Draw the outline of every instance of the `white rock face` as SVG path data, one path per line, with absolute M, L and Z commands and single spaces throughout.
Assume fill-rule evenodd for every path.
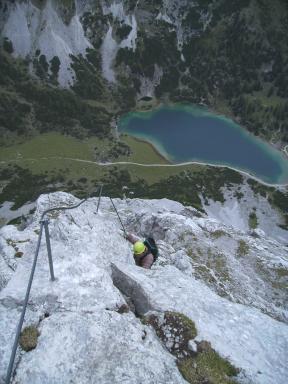
M 136 49 L 139 24 L 143 28 L 149 27 L 151 17 L 166 22 L 177 33 L 177 44 L 183 62 L 184 58 L 182 51 L 183 43 L 187 41 L 194 33 L 192 28 L 183 26 L 183 19 L 189 11 L 196 3 L 186 0 L 164 0 L 157 16 L 145 9 L 145 5 L 136 2 L 134 12 L 130 3 L 119 0 L 103 0 L 95 2 L 95 0 L 75 0 L 75 14 L 67 25 L 62 19 L 57 8 L 57 1 L 53 0 L 38 2 L 39 9 L 32 0 L 17 0 L 8 6 L 9 11 L 0 21 L 1 35 L 12 41 L 14 49 L 14 55 L 30 59 L 32 69 L 33 60 L 37 58 L 36 52 L 41 51 L 41 55 L 45 55 L 48 66 L 54 57 L 58 57 L 61 63 L 58 75 L 59 84 L 63 87 L 71 87 L 75 81 L 75 73 L 71 66 L 71 55 L 76 56 L 82 55 L 85 57 L 87 48 L 94 48 L 85 34 L 79 18 L 86 12 L 94 13 L 96 4 L 101 7 L 104 16 L 109 15 L 113 20 L 109 26 L 105 26 L 102 31 L 97 31 L 98 38 L 102 38 L 101 52 L 103 77 L 110 83 L 116 83 L 115 69 L 115 60 L 117 53 L 120 48 Z M 153 96 L 155 88 L 160 82 L 163 72 L 156 64 L 153 78 L 138 77 L 141 83 L 139 97 L 148 96 Z M 128 36 L 120 42 L 115 36 L 117 25 L 128 25 L 132 28 Z M 207 13 L 200 16 L 204 23 L 204 28 L 209 24 L 211 16 Z M 91 26 L 88 25 L 86 32 L 87 36 L 91 37 Z M 51 75 L 51 67 L 47 72 Z
M 17 260 L 20 260 L 15 256 L 16 252 L 26 252 L 26 250 L 29 250 L 30 237 L 27 237 L 25 233 L 17 230 L 15 226 L 6 226 L 1 229 L 0 242 L 0 291 L 6 286 L 13 274 L 17 267 Z
M 165 13 L 162 14 L 160 11 L 156 18 L 158 20 L 162 20 L 168 23 L 173 25 L 173 23 L 169 16 Z
M 177 371 L 173 357 L 162 347 L 153 333 L 148 327 L 144 327 L 132 314 L 121 315 L 112 311 L 98 311 L 94 313 L 57 313 L 41 323 L 40 331 L 41 335 L 37 349 L 23 356 L 16 377 L 22 383 L 48 384 L 53 382 L 58 383 L 101 383 L 105 384 L 116 383 L 125 383 L 129 384 L 148 383 L 170 384 L 186 382 Z M 40 367 L 35 368 L 35 359 L 43 362 Z M 70 366 L 66 367 L 69 360 Z
M 37 348 L 30 352 L 18 351 L 15 383 L 72 383 L 77 379 L 77 383 L 184 383 L 174 359 L 160 342 L 151 328 L 143 325 L 132 311 L 122 314 L 117 312 L 129 296 L 139 314 L 152 310 L 161 311 L 169 310 L 182 312 L 195 322 L 199 338 L 211 342 L 212 347 L 242 370 L 243 383 L 286 384 L 288 372 L 286 357 L 288 342 L 284 295 L 280 288 L 274 292 L 269 283 L 276 268 L 288 269 L 287 249 L 274 240 L 263 238 L 258 239 L 201 215 L 196 211 L 169 200 L 114 200 L 126 228 L 141 236 L 153 234 L 159 246 L 160 256 L 150 271 L 135 266 L 130 245 L 122 236 L 120 224 L 109 199 L 101 199 L 100 212 L 96 214 L 98 198 L 88 200 L 76 209 L 51 213 L 49 226 L 56 282 L 50 282 L 46 245 L 43 238 L 24 325 L 36 325 L 40 333 Z M 51 207 L 76 205 L 80 200 L 68 194 L 60 192 L 39 197 L 33 220 L 22 232 L 11 226 L 3 227 L 0 232 L 0 278 L 2 290 L 0 294 L 0 384 L 4 380 L 10 354 L 37 242 L 40 218 L 43 211 Z M 238 239 L 245 239 L 250 249 L 244 257 L 237 257 Z M 220 265 L 228 268 L 222 276 L 217 269 Z M 15 258 L 15 247 L 24 255 L 19 259 Z M 225 293 L 221 298 L 218 284 L 223 284 Z M 226 232 L 217 238 L 211 235 L 220 230 Z M 197 257 L 190 252 L 202 247 Z M 278 304 L 273 302 L 274 293 L 278 293 Z M 253 263 L 259 260 L 261 268 L 257 270 Z M 208 278 L 199 272 L 209 270 Z M 211 256 L 211 249 L 218 251 Z
M 140 88 L 140 92 L 138 96 L 139 98 L 147 96 L 152 97 L 155 95 L 155 88 L 160 84 L 162 76 L 163 76 L 163 69 L 156 64 L 154 66 L 154 74 L 152 79 L 147 77 L 141 76 L 140 80 L 141 82 Z
M 110 25 L 108 30 L 103 41 L 103 43 L 101 47 L 102 63 L 102 70 L 104 78 L 110 82 L 113 83 L 117 82 L 116 81 L 115 72 L 113 68 L 113 63 L 116 57 L 119 47 L 117 43 L 114 39 L 112 35 L 112 30 L 113 32 L 112 26 Z
M 27 17 L 26 14 L 29 10 L 27 4 L 20 4 L 16 3 L 14 10 L 10 13 L 9 18 L 5 26 L 4 25 L 3 35 L 9 38 L 12 42 L 15 53 L 22 57 L 25 57 L 30 54 L 32 48 L 32 44 L 31 37 L 27 21 Z
M 46 5 L 42 11 L 29 2 L 15 3 L 14 7 L 11 9 L 8 20 L 5 25 L 2 34 L 12 41 L 15 56 L 28 57 L 33 58 L 37 50 L 41 50 L 41 54 L 45 55 L 48 63 L 54 56 L 58 57 L 61 63 L 58 76 L 59 84 L 63 87 L 68 87 L 72 85 L 74 81 L 74 72 L 71 67 L 71 55 L 77 56 L 81 54 L 85 55 L 86 49 L 92 46 L 86 38 L 85 39 L 83 28 L 80 22 L 77 14 L 73 16 L 68 26 L 66 25 L 53 7 L 51 0 L 48 0 Z
M 133 298 L 137 310 L 140 314 L 149 311 L 175 311 L 183 313 L 195 321 L 199 339 L 210 340 L 215 349 L 223 356 L 227 356 L 232 363 L 248 372 L 253 383 L 285 383 L 287 379 L 286 351 L 288 346 L 288 326 L 274 320 L 254 309 L 230 302 L 220 297 L 214 293 L 202 283 L 183 275 L 179 270 L 172 266 L 165 267 L 143 272 L 119 263 L 113 266 L 113 276 L 115 284 L 126 294 Z M 277 364 L 277 373 L 273 370 Z
M 127 24 L 131 26 L 132 29 L 129 34 L 120 44 L 120 48 L 128 48 L 133 50 L 133 52 L 136 48 L 137 30 L 137 22 L 134 14 L 126 21 Z
M 210 200 L 207 206 L 203 205 L 209 217 L 213 217 L 226 225 L 231 226 L 242 231 L 249 232 L 249 214 L 253 212 L 256 214 L 258 223 L 257 229 L 261 230 L 271 238 L 286 245 L 288 244 L 288 232 L 277 225 L 281 222 L 281 216 L 276 210 L 271 207 L 266 197 L 254 194 L 249 185 L 244 182 L 240 188 L 240 191 L 232 187 L 231 190 L 224 190 L 225 202 L 224 204 Z M 245 197 L 245 199 L 235 199 L 235 193 L 241 192 Z
M 114 2 L 109 6 L 107 6 L 103 5 L 103 14 L 106 15 L 111 14 L 115 20 L 117 20 L 121 23 L 123 23 L 130 26 L 132 29 L 127 37 L 122 41 L 121 42 L 119 46 L 121 48 L 127 48 L 135 50 L 136 49 L 137 29 L 137 22 L 134 14 L 126 14 L 124 8 L 123 3 L 121 2 Z
M 57 10 L 57 2 L 49 0 L 39 8 L 33 5 L 32 0 L 22 1 L 18 0 L 9 6 L 8 18 L 5 22 L 4 26 L 0 23 L 1 34 L 13 42 L 14 55 L 30 59 L 32 72 L 32 61 L 37 58 L 36 53 L 40 51 L 41 55 L 45 55 L 48 66 L 54 57 L 58 57 L 61 63 L 58 75 L 58 81 L 61 87 L 71 87 L 75 81 L 75 73 L 71 66 L 72 61 L 71 56 L 86 55 L 87 48 L 94 48 L 85 34 L 79 18 L 84 14 L 82 13 L 95 11 L 95 0 L 75 0 L 76 13 L 67 25 L 62 19 Z M 116 83 L 115 66 L 115 59 L 119 49 L 124 48 L 135 50 L 137 45 L 138 25 L 143 23 L 143 19 L 149 23 L 149 17 L 155 17 L 148 12 L 138 12 L 138 4 L 136 4 L 135 11 L 132 12 L 127 3 L 120 1 L 102 0 L 100 5 L 105 16 L 109 15 L 114 21 L 100 33 L 102 38 L 101 52 L 103 77 L 110 83 Z M 183 7 L 189 9 L 191 2 L 176 0 L 178 1 L 164 0 L 162 9 L 155 18 L 166 21 L 177 32 L 178 48 L 181 52 L 183 43 L 191 34 L 185 32 L 182 27 Z M 153 96 L 155 88 L 160 82 L 164 71 L 156 65 L 153 78 L 139 78 L 141 83 L 139 97 L 148 96 Z M 129 25 L 131 30 L 127 37 L 120 42 L 115 38 L 116 24 Z M 51 75 L 51 67 L 47 71 Z
M 101 47 L 102 63 L 102 70 L 104 78 L 112 83 L 116 82 L 114 67 L 114 63 L 117 53 L 120 48 L 126 48 L 134 50 L 136 49 L 137 29 L 137 22 L 134 14 L 128 15 L 125 12 L 122 2 L 114 2 L 109 6 L 103 4 L 103 15 L 112 15 L 114 19 L 119 21 L 121 23 L 128 25 L 132 28 L 128 36 L 124 39 L 118 44 L 113 37 L 113 29 L 111 24 L 105 36 Z
M 38 263 L 32 288 L 26 318 L 26 324 L 39 324 L 40 335 L 38 347 L 34 351 L 24 354 L 17 369 L 16 382 L 29 383 L 73 382 L 77 376 L 77 383 L 99 382 L 104 383 L 185 383 L 177 368 L 173 357 L 165 351 L 151 329 L 145 326 L 132 314 L 119 315 L 116 311 L 125 302 L 122 295 L 114 285 L 110 276 L 110 262 L 119 260 L 127 264 L 134 264 L 129 246 L 120 235 L 119 226 L 114 216 L 108 211 L 95 215 L 97 200 L 93 199 L 76 209 L 51 216 L 50 230 L 55 274 L 57 279 L 54 283 L 49 280 L 49 270 L 46 250 L 44 240 L 41 246 Z M 0 383 L 4 378 L 10 356 L 16 324 L 20 316 L 21 302 L 24 296 L 37 241 L 35 230 L 39 229 L 39 220 L 44 209 L 51 207 L 75 204 L 79 200 L 63 193 L 39 197 L 34 222 L 24 231 L 19 233 L 12 225 L 1 229 L 1 245 L 11 236 L 15 242 L 24 238 L 29 239 L 25 248 L 21 248 L 24 254 L 12 278 L 0 294 Z M 4 261 L 12 257 L 15 249 L 7 244 L 3 247 Z M 50 317 L 44 318 L 45 313 Z
M 23 206 L 16 210 L 11 209 L 15 203 L 7 201 L 0 205 L 0 225 L 2 226 L 7 223 L 11 220 L 17 218 L 21 215 L 28 215 L 30 210 L 34 209 L 35 204 L 33 203 L 28 203 L 23 205 Z

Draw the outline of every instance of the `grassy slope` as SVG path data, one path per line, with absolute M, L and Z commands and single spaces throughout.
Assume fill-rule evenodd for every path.
M 126 135 L 122 135 L 121 140 L 127 144 L 131 148 L 132 152 L 131 156 L 127 160 L 127 157 L 120 157 L 117 161 L 128 161 L 141 163 L 148 164 L 168 164 L 169 162 L 164 158 L 155 150 L 153 146 L 149 144 L 135 138 Z
M 0 161 L 4 162 L 13 161 L 18 161 L 28 159 L 37 159 L 39 168 L 33 169 L 34 171 L 41 170 L 41 160 L 44 158 L 51 158 L 56 157 L 69 158 L 93 161 L 97 161 L 95 153 L 95 149 L 104 153 L 109 151 L 113 145 L 111 141 L 94 137 L 90 137 L 86 139 L 82 140 L 69 136 L 60 134 L 55 132 L 41 134 L 23 142 L 7 147 L 1 148 Z M 168 162 L 149 144 L 127 136 L 123 136 L 122 141 L 130 147 L 132 152 L 131 156 L 122 155 L 113 161 L 128 161 L 146 164 L 168 164 Z
M 29 158 L 38 159 L 44 157 L 51 157 L 56 156 L 80 158 L 89 160 L 93 160 L 92 154 L 93 146 L 99 144 L 99 139 L 95 138 L 84 141 L 68 136 L 64 136 L 58 133 L 52 132 L 42 134 L 35 137 L 20 144 L 18 144 L 1 149 L 0 157 L 1 161 L 19 158 L 20 156 L 22 159 Z
M 66 179 L 76 179 L 84 176 L 90 179 L 101 176 L 115 166 L 107 166 L 103 167 L 96 164 L 92 164 L 78 161 L 76 160 L 85 160 L 93 162 L 97 161 L 94 152 L 94 148 L 102 149 L 100 151 L 107 152 L 111 147 L 111 143 L 107 140 L 101 140 L 96 137 L 92 137 L 82 140 L 77 139 L 70 136 L 65 136 L 55 132 L 51 132 L 36 136 L 20 144 L 20 143 L 1 149 L 0 158 L 0 163 L 4 168 L 8 163 L 15 164 L 28 169 L 35 175 L 47 171 L 50 173 L 61 172 Z M 153 149 L 152 145 L 124 135 L 123 140 L 131 148 L 132 152 L 131 156 L 121 156 L 113 161 L 128 161 L 146 164 L 152 163 L 167 164 L 167 161 Z M 118 169 L 128 169 L 131 174 L 132 180 L 136 181 L 139 177 L 145 179 L 149 184 L 157 181 L 162 178 L 177 174 L 180 170 L 187 169 L 201 170 L 201 166 L 193 166 L 169 168 L 146 168 L 133 165 L 119 165 Z M 67 173 L 67 167 L 70 171 Z

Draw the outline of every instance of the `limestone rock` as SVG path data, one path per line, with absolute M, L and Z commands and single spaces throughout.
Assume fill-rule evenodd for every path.
M 151 331 L 145 326 L 146 336 L 143 341 L 143 325 L 132 315 L 127 314 L 121 315 L 113 311 L 100 311 L 94 313 L 68 312 L 54 314 L 41 322 L 40 333 L 37 348 L 23 356 L 16 375 L 15 380 L 25 384 L 71 383 L 76 381 L 80 384 L 100 383 L 104 384 L 117 383 L 136 384 L 140 383 L 179 384 L 186 383 L 178 371 L 173 357 L 166 352 Z
M 121 235 L 121 226 L 109 199 L 102 198 L 99 214 L 95 214 L 98 200 L 91 198 L 75 209 L 60 212 L 54 211 L 49 214 L 49 227 L 56 282 L 50 281 L 46 244 L 43 237 L 25 320 L 24 327 L 33 325 L 40 331 L 37 347 L 28 353 L 17 351 L 15 382 L 30 383 L 72 382 L 77 376 L 77 384 L 95 382 L 104 383 L 184 383 L 175 363 L 175 358 L 166 350 L 180 347 L 182 340 L 176 326 L 167 324 L 165 330 L 166 344 L 162 344 L 151 327 L 142 324 L 137 317 L 156 310 L 160 322 L 165 320 L 164 312 L 182 313 L 194 322 L 199 335 L 194 341 L 206 340 L 222 356 L 242 370 L 242 379 L 257 384 L 286 384 L 288 372 L 285 358 L 288 344 L 288 334 L 286 321 L 284 284 L 287 265 L 287 249 L 270 237 L 255 238 L 244 232 L 202 215 L 189 215 L 181 204 L 167 200 L 113 200 L 127 229 L 143 238 L 152 233 L 159 245 L 160 257 L 149 271 L 134 265 L 131 246 Z M 0 229 L 0 276 L 5 280 L 0 293 L 0 381 L 4 379 L 37 243 L 40 217 L 45 209 L 57 206 L 72 206 L 80 201 L 67 193 L 55 193 L 39 197 L 33 220 L 20 232 L 13 225 Z M 244 258 L 236 255 L 240 240 L 245 243 L 247 252 Z M 15 247 L 24 254 L 22 258 L 15 258 Z M 277 292 L 277 301 L 272 299 Z

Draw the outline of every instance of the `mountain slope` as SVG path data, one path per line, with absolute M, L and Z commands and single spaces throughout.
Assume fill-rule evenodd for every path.
M 102 100 L 107 89 L 112 90 L 111 97 L 123 111 L 135 107 L 136 100 L 142 97 L 153 96 L 160 100 L 181 101 L 206 104 L 216 110 L 230 115 L 254 133 L 274 142 L 288 143 L 286 122 L 288 110 L 286 97 L 288 52 L 286 43 L 288 10 L 285 0 L 278 0 L 272 3 L 267 0 L 238 0 L 232 3 L 228 0 L 169 1 L 141 2 L 128 0 L 118 1 L 73 0 L 69 1 L 56 0 L 36 1 L 27 0 L 13 2 L 3 1 L 0 29 L 7 50 L 14 55 L 29 59 L 31 70 L 45 81 L 57 83 L 65 87 L 71 87 L 84 99 Z
M 40 334 L 37 347 L 29 353 L 19 352 L 15 380 L 20 382 L 47 383 L 54 381 L 65 383 L 77 379 L 79 383 L 97 382 L 134 383 L 184 382 L 171 356 L 157 338 L 151 327 L 142 324 L 131 311 L 122 315 L 117 312 L 126 301 L 135 308 L 137 316 L 153 310 L 160 314 L 169 311 L 182 313 L 194 321 L 198 331 L 197 342 L 207 339 L 215 350 L 241 370 L 239 377 L 243 383 L 285 383 L 288 375 L 285 358 L 288 342 L 287 315 L 285 311 L 285 280 L 287 276 L 288 261 L 287 248 L 266 236 L 259 239 L 209 218 L 190 208 L 186 208 L 179 203 L 167 200 L 114 200 L 126 227 L 140 235 L 153 233 L 159 245 L 161 256 L 150 271 L 135 266 L 129 244 L 122 237 L 120 224 L 109 200 L 102 198 L 99 215 L 95 213 L 98 199 L 90 199 L 77 209 L 60 213 L 55 212 L 50 215 L 50 230 L 56 282 L 49 282 L 49 269 L 44 241 L 41 246 L 39 262 L 33 285 L 25 323 L 36 326 Z M 2 290 L 0 294 L 1 332 L 0 336 L 1 374 L 3 378 L 8 361 L 13 336 L 35 249 L 40 216 L 44 209 L 77 203 L 78 199 L 63 192 L 41 196 L 37 203 L 37 209 L 30 224 L 21 232 L 11 225 L 1 229 L 1 272 Z M 246 253 L 241 255 L 232 244 L 240 239 L 247 244 Z M 279 271 L 278 286 L 274 288 L 269 282 L 275 271 Z M 263 268 L 253 268 L 253 262 L 259 260 Z M 210 277 L 200 272 L 205 268 L 211 272 Z M 21 259 L 15 257 L 15 252 L 24 252 Z
M 167 197 L 199 207 L 211 197 L 222 202 L 222 192 L 218 193 L 221 187 L 238 177 L 226 170 L 204 167 L 188 167 L 179 168 L 173 173 L 166 169 L 164 179 L 161 172 L 132 166 L 128 170 L 122 166 L 102 168 L 92 164 L 81 164 L 81 159 L 95 161 L 114 161 L 123 155 L 132 161 L 131 153 L 147 150 L 139 144 L 127 146 L 126 139 L 117 135 L 117 120 L 124 112 L 139 108 L 150 108 L 161 102 L 182 102 L 206 104 L 215 111 L 231 117 L 254 133 L 263 137 L 279 148 L 283 148 L 287 143 L 287 125 L 288 111 L 286 94 L 287 82 L 287 6 L 285 0 L 278 0 L 272 3 L 267 0 L 220 0 L 182 1 L 83 0 L 21 0 L 5 1 L 0 2 L 0 32 L 1 36 L 0 63 L 0 146 L 11 149 L 12 156 L 3 156 L 1 160 L 0 179 L 1 203 L 16 202 L 15 208 L 35 199 L 41 193 L 61 189 L 82 196 L 100 181 L 108 185 L 108 194 L 119 196 L 119 190 L 125 185 L 132 189 L 137 197 Z M 56 158 L 43 156 L 36 143 L 29 143 L 33 138 L 47 132 L 52 135 L 56 132 L 65 135 L 54 138 L 62 145 L 70 147 L 70 135 L 80 140 L 79 147 L 88 144 L 89 156 L 76 156 L 73 149 L 67 152 L 72 159 L 63 159 L 62 152 L 55 151 L 52 137 L 47 142 Z M 283 230 L 281 235 L 284 239 L 288 221 L 285 190 L 279 199 L 284 218 L 272 220 Z M 36 156 L 21 159 L 22 149 L 18 142 L 26 144 Z M 282 192 L 267 189 L 260 193 L 271 201 Z M 171 195 L 170 183 L 177 183 L 177 195 Z M 262 216 L 260 209 L 256 217 Z

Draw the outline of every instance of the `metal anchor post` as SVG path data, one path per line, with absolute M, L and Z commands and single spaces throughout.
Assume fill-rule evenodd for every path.
M 51 280 L 54 281 L 55 281 L 52 256 L 50 239 L 49 228 L 48 229 L 49 220 L 47 219 L 45 219 L 42 221 L 44 225 L 46 242 L 48 255 L 49 265 Z
M 97 210 L 96 212 L 98 213 L 99 208 L 101 199 L 102 192 L 103 186 L 101 183 L 100 188 L 100 190 L 98 199 Z

